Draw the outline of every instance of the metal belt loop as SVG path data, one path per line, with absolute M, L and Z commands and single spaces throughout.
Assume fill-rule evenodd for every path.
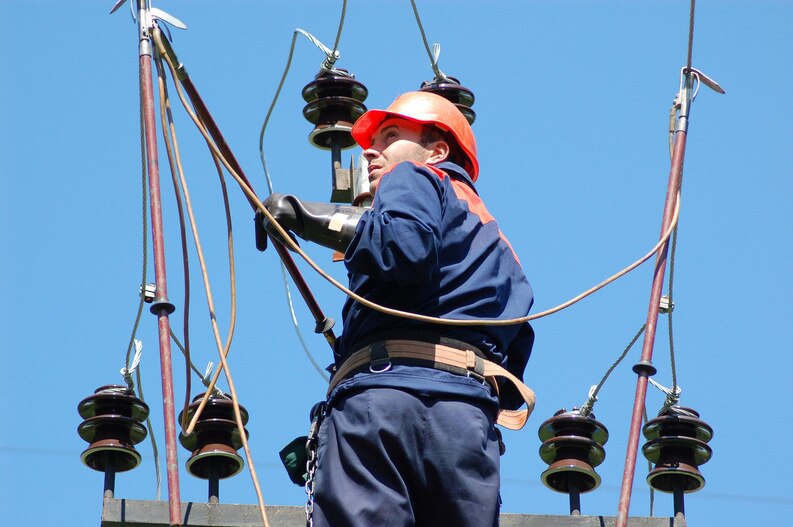
M 386 347 L 386 341 L 378 341 L 373 343 L 369 346 L 370 360 L 369 371 L 373 373 L 382 373 L 388 371 L 392 366 Z
M 484 374 L 485 368 L 484 359 L 472 351 L 465 349 L 466 359 L 467 376 L 476 380 L 484 384 L 487 382 L 486 378 Z
M 305 508 L 306 520 L 306 527 L 313 527 L 314 495 L 314 482 L 317 464 L 318 436 L 319 429 L 325 416 L 326 404 L 324 401 L 315 405 L 311 411 L 311 417 L 312 421 L 309 432 L 306 447 L 308 458 L 306 465 L 307 477 L 305 485 L 305 490 L 307 497 Z

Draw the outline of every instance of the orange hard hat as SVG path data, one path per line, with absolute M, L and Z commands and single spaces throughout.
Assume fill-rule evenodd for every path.
M 384 121 L 388 118 L 402 118 L 418 123 L 432 125 L 446 132 L 450 132 L 468 160 L 464 167 L 475 182 L 479 172 L 476 141 L 470 125 L 465 117 L 453 103 L 441 96 L 425 91 L 407 92 L 400 96 L 385 110 L 370 110 L 363 114 L 354 124 L 351 133 L 353 137 L 362 148 L 366 149 L 371 147 L 373 136 Z

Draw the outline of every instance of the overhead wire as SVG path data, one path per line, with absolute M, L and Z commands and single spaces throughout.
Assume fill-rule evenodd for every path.
M 329 49 L 310 33 L 299 28 L 294 31 L 291 42 L 287 62 L 281 77 L 274 96 L 270 104 L 261 128 L 259 138 L 259 147 L 260 159 L 263 169 L 269 194 L 273 193 L 274 189 L 264 150 L 264 139 L 267 127 L 273 111 L 290 69 L 294 54 L 297 36 L 302 34 L 313 43 L 325 54 L 326 58 L 322 65 L 322 69 L 331 69 L 340 56 L 338 48 L 346 15 L 347 0 L 344 0 L 338 29 L 333 49 Z M 320 366 L 308 347 L 299 325 L 285 267 L 282 262 L 280 265 L 286 298 L 294 330 L 303 351 L 312 366 L 322 378 L 329 382 L 329 374 Z
M 171 164 L 172 174 L 180 174 L 182 192 L 184 192 L 197 249 L 200 259 L 202 254 L 201 244 L 194 221 L 186 183 L 181 165 L 175 128 L 170 111 L 170 103 L 168 99 L 168 91 L 164 81 L 164 71 L 161 71 L 162 65 L 161 61 L 157 61 L 158 73 L 162 73 L 160 88 L 165 95 L 161 99 L 161 106 L 164 115 L 168 115 L 167 124 L 163 118 L 163 129 L 168 129 L 170 133 L 165 139 L 166 146 Z M 223 353 L 228 354 L 233 336 L 236 319 L 236 290 L 235 267 L 233 253 L 233 240 L 230 211 L 227 191 L 221 168 L 213 154 L 215 165 L 218 170 L 223 198 L 227 229 L 227 238 L 229 257 L 230 291 L 230 325 Z M 215 383 L 221 371 L 217 371 L 214 381 L 207 383 L 205 374 L 201 380 L 208 388 L 208 392 L 215 390 Z M 181 350 L 185 354 L 188 364 L 196 370 L 190 359 L 188 344 L 181 346 L 174 337 Z M 189 381 L 186 395 L 184 417 L 187 418 L 190 399 Z M 176 182 L 177 203 L 181 204 L 179 186 Z M 184 226 L 184 219 L 181 205 L 178 210 L 180 215 L 180 223 Z M 214 308 L 211 308 L 211 319 L 215 321 Z M 187 257 L 186 248 L 184 245 L 184 261 Z M 206 275 L 205 265 L 201 265 L 202 271 Z M 183 423 L 183 430 L 187 427 L 187 423 Z M 185 269 L 185 274 L 189 274 L 189 269 Z M 171 149 L 171 142 L 173 146 L 173 153 Z
M 433 49 L 431 52 L 426 36 L 418 11 L 415 0 L 410 0 L 414 14 L 421 36 L 424 46 L 429 57 L 431 66 L 435 75 L 435 80 L 443 80 L 447 78 L 445 74 L 439 69 L 438 63 L 440 51 L 440 44 L 433 44 Z
M 240 433 L 240 438 L 245 454 L 257 499 L 258 507 L 264 527 L 270 527 L 257 474 L 242 420 L 238 397 L 230 368 L 226 356 L 230 349 L 230 339 L 225 347 L 221 340 L 215 312 L 211 289 L 209 282 L 206 264 L 200 242 L 184 174 L 178 158 L 178 149 L 175 148 L 175 155 L 191 228 L 196 246 L 209 311 L 212 330 L 222 365 L 218 370 L 202 400 L 204 406 L 221 370 L 224 371 L 229 387 L 236 425 Z M 160 61 L 162 56 L 166 56 L 166 61 L 171 71 L 171 75 L 180 98 L 186 109 L 198 127 L 213 152 L 218 155 L 217 148 L 208 136 L 205 127 L 186 103 L 184 96 L 177 81 L 176 67 L 171 61 L 163 46 L 160 32 L 154 32 L 154 39 L 158 53 L 155 60 Z M 202 409 L 200 405 L 194 413 L 192 421 L 184 433 L 190 435 Z M 168 92 L 161 92 L 160 97 L 166 97 Z M 233 324 L 229 332 L 233 332 Z
M 646 323 L 644 323 L 628 344 L 621 354 L 608 369 L 597 385 L 592 386 L 589 392 L 586 402 L 581 406 L 580 413 L 585 416 L 590 414 L 594 405 L 597 400 L 597 395 L 608 378 L 614 370 L 622 361 L 639 338 L 644 332 L 646 328 Z
M 147 195 L 148 183 L 148 169 L 146 157 L 146 148 L 144 118 L 143 89 L 139 89 L 139 96 L 140 143 L 141 153 L 141 165 L 142 237 L 142 251 L 141 280 L 139 292 L 139 302 L 135 319 L 129 340 L 126 352 L 125 365 L 128 369 L 130 365 L 130 357 L 141 318 L 144 304 L 144 296 L 143 292 L 147 282 L 148 242 L 148 219 L 147 210 L 148 200 Z
M 184 297 L 183 302 L 183 332 L 184 346 L 179 346 L 185 358 L 185 395 L 183 407 L 183 421 L 180 427 L 185 428 L 184 420 L 187 416 L 192 388 L 190 369 L 192 362 L 191 358 L 189 325 L 191 284 L 190 283 L 190 269 L 183 201 L 179 185 L 175 155 L 178 155 L 178 144 L 171 131 L 172 115 L 165 82 L 165 75 L 161 61 L 155 60 L 158 76 L 158 84 L 159 92 L 166 95 L 159 98 L 160 108 L 161 129 L 166 150 L 177 209 L 177 215 L 179 222 L 182 257 Z
M 418 314 L 386 307 L 370 301 L 355 293 L 333 278 L 308 256 L 288 234 L 258 198 L 253 191 L 235 171 L 214 144 L 209 143 L 210 137 L 203 128 L 198 118 L 190 108 L 178 84 L 175 85 L 182 104 L 207 140 L 209 145 L 238 184 L 245 195 L 267 218 L 273 228 L 288 248 L 295 252 L 324 279 L 351 298 L 368 308 L 390 315 L 418 321 L 451 326 L 478 326 L 482 325 L 501 326 L 520 324 L 552 314 L 568 307 L 599 290 L 633 270 L 653 256 L 668 240 L 677 222 L 680 208 L 680 196 L 676 201 L 675 209 L 668 229 L 648 253 L 632 264 L 596 285 L 564 303 L 539 313 L 508 319 L 488 319 L 484 318 L 468 319 L 448 319 Z M 175 71 L 175 67 L 170 61 L 170 57 L 165 55 L 170 68 Z
M 139 342 L 136 338 L 142 315 L 145 299 L 144 292 L 147 282 L 148 244 L 148 198 L 147 194 L 148 186 L 148 167 L 146 155 L 146 147 L 144 105 L 142 81 L 142 75 L 139 74 L 139 119 L 141 166 L 141 198 L 142 206 L 141 210 L 142 238 L 141 280 L 139 288 L 139 301 L 125 356 L 125 364 L 122 373 L 129 390 L 134 393 L 134 383 L 123 373 L 131 371 L 132 365 L 130 358 L 132 349 Z M 161 494 L 161 484 L 162 480 L 158 448 L 150 416 L 146 416 L 146 426 L 151 446 L 155 470 L 156 484 L 156 497 L 159 501 Z M 140 353 L 136 349 L 137 363 L 134 368 L 137 384 L 137 392 L 140 399 L 145 402 L 140 371 Z

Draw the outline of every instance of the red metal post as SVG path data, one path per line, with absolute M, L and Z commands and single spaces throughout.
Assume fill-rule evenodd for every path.
M 631 422 L 616 523 L 614 527 L 626 527 L 627 523 L 641 427 L 644 411 L 648 377 L 656 371 L 651 363 L 667 257 L 668 243 L 665 243 L 659 251 L 656 262 L 649 303 L 641 360 L 634 368 L 638 376 Z M 661 237 L 668 230 L 674 215 L 685 153 L 687 118 L 681 111 L 682 128 L 676 133 L 661 230 Z
M 170 526 L 181 526 L 181 508 L 176 440 L 176 427 L 171 357 L 169 316 L 173 311 L 173 305 L 168 301 L 159 174 L 151 60 L 152 48 L 148 24 L 149 16 L 142 0 L 138 0 L 140 79 L 141 95 L 143 110 L 148 176 L 156 289 L 154 302 L 151 310 L 158 318 L 158 324 L 166 447 L 166 454 Z

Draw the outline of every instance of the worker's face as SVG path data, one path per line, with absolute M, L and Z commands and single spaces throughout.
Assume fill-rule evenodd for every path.
M 368 162 L 368 169 L 371 195 L 374 195 L 379 184 L 380 178 L 396 164 L 403 161 L 412 161 L 420 163 L 428 163 L 433 153 L 432 144 L 425 146 L 420 143 L 423 128 L 420 124 L 401 119 L 387 119 L 380 126 L 372 138 L 372 145 L 362 153 Z

